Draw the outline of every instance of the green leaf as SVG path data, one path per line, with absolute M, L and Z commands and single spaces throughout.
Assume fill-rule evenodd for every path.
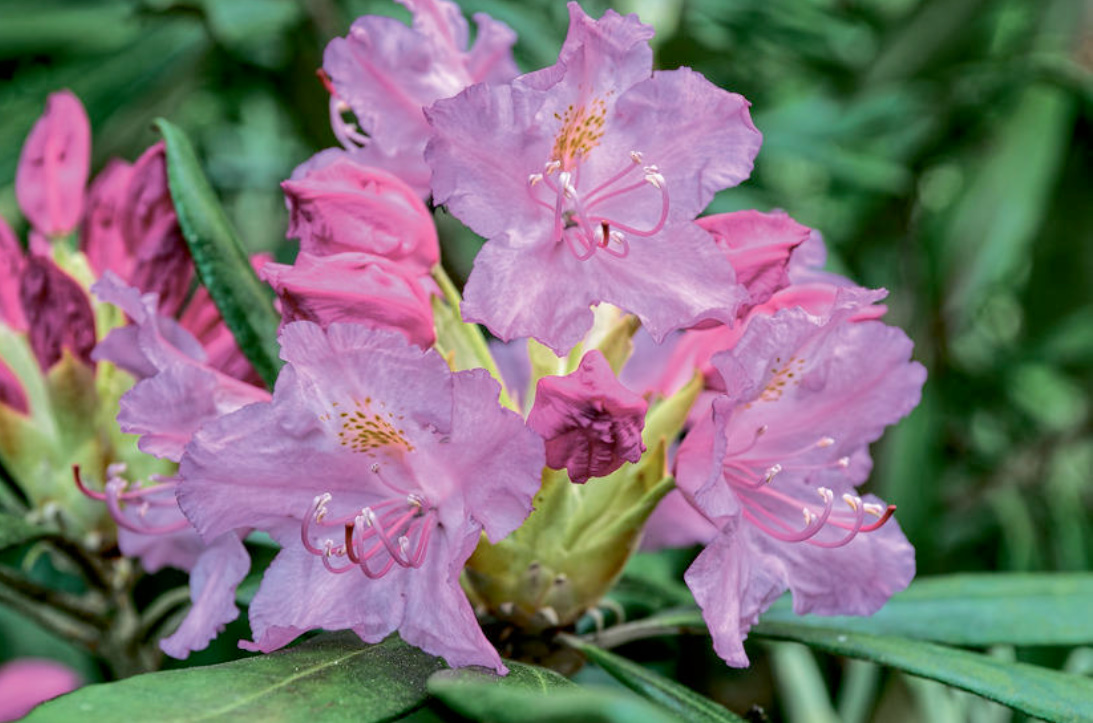
M 427 697 L 425 686 L 429 676 L 443 667 L 442 661 L 408 645 L 394 636 L 377 645 L 364 646 L 353 633 L 326 634 L 284 651 L 213 666 L 147 674 L 108 684 L 88 686 L 37 707 L 26 719 L 29 723 L 94 719 L 99 722 L 145 720 L 169 721 L 232 720 L 292 721 L 307 720 L 367 722 L 393 720 L 422 705 Z
M 47 536 L 50 532 L 42 527 L 32 524 L 19 515 L 0 512 L 0 550 L 9 548 Z
M 273 292 L 258 279 L 228 218 L 203 172 L 189 140 L 181 130 L 163 118 L 155 121 L 166 143 L 169 187 L 182 230 L 189 246 L 199 275 L 239 346 L 271 389 L 282 363 L 278 356 L 277 331 L 279 319 L 272 305 Z
M 826 627 L 811 623 L 762 622 L 750 630 L 753 636 L 796 641 L 830 653 L 869 660 L 971 692 L 1044 720 L 1066 722 L 1088 720 L 1086 714 L 1093 709 L 1093 680 L 1078 676 L 1017 662 L 1004 662 L 976 653 L 911 639 L 862 633 L 854 629 L 833 625 Z
M 614 691 L 579 687 L 561 676 L 542 668 L 507 661 L 511 673 L 504 677 L 468 669 L 440 672 L 428 680 L 428 691 L 458 714 L 476 720 L 498 723 L 537 723 L 581 721 L 591 723 L 631 723 L 635 721 L 658 723 L 676 720 L 672 716 L 636 697 Z
M 682 720 L 694 723 L 742 723 L 743 719 L 723 707 L 686 687 L 627 659 L 585 642 L 572 636 L 565 636 L 562 641 L 579 650 L 602 669 L 631 690 L 671 711 Z
M 954 645 L 985 646 L 1000 644 L 1023 645 L 1075 645 L 1093 643 L 1093 620 L 1089 606 L 1093 596 L 1093 574 L 970 574 L 920 579 L 905 591 L 896 595 L 872 617 L 830 617 L 798 616 L 793 614 L 788 599 L 779 600 L 762 618 L 762 622 L 785 623 L 825 629 L 837 627 L 864 633 L 904 636 Z

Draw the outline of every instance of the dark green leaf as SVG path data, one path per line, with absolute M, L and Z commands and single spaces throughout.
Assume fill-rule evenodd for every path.
M 15 546 L 41 538 L 48 535 L 50 531 L 26 521 L 22 516 L 0 512 L 0 550 Z
M 233 228 L 204 174 L 188 139 L 180 129 L 161 118 L 156 123 L 166 143 L 169 185 L 182 230 L 190 247 L 199 276 L 233 334 L 238 345 L 271 388 L 282 363 L 278 356 L 276 336 L 279 319 L 272 306 L 272 291 L 257 278 Z
M 750 631 L 753 636 L 796 641 L 835 654 L 869 660 L 972 692 L 1047 721 L 1084 721 L 1093 706 L 1093 680 L 1027 664 L 1000 661 L 981 654 L 910 639 L 861 633 L 855 629 L 837 626 L 823 627 L 814 623 L 762 622 Z
M 38 707 L 26 720 L 32 723 L 51 721 L 94 720 L 99 722 L 144 720 L 171 721 L 222 720 L 305 721 L 390 721 L 421 705 L 427 697 L 425 686 L 429 676 L 444 666 L 441 661 L 392 637 L 377 645 L 365 646 L 351 632 L 321 636 L 288 650 L 218 665 L 141 675 L 114 683 L 88 686 Z
M 538 667 L 509 662 L 510 674 L 504 677 L 472 670 L 442 671 L 428 680 L 428 691 L 458 714 L 476 720 L 497 723 L 536 723 L 580 721 L 590 723 L 632 723 L 636 721 L 657 723 L 675 720 L 672 716 L 638 698 L 612 691 L 579 687 L 557 674 Z
M 742 723 L 743 719 L 716 703 L 679 684 L 627 659 L 569 636 L 565 642 L 583 652 L 588 658 L 621 683 L 642 696 L 670 710 L 682 720 L 697 723 Z
M 1077 645 L 1093 643 L 1093 617 L 1090 613 L 1090 602 L 1093 598 L 1093 574 L 970 574 L 921 579 L 891 599 L 885 607 L 871 617 L 822 617 L 793 615 L 788 599 L 781 600 L 762 617 L 762 621 L 828 628 L 838 627 L 865 633 L 903 636 L 955 645 L 984 646 L 999 644 L 1026 645 Z

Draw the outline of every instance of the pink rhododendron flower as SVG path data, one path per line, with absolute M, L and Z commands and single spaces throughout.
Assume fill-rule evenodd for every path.
M 20 277 L 19 298 L 27 323 L 29 341 L 41 368 L 45 372 L 61 359 L 63 351 L 67 350 L 81 360 L 91 365 L 91 352 L 96 343 L 95 320 L 87 294 L 77 281 L 59 269 L 49 257 L 32 254 L 26 260 Z
M 811 230 L 797 223 L 785 213 L 777 212 L 768 214 L 750 210 L 701 217 L 697 221 L 698 225 L 712 235 L 719 246 L 727 255 L 736 275 L 737 282 L 745 286 L 749 294 L 748 307 L 764 303 L 777 291 L 789 285 L 788 267 L 792 251 L 809 238 Z
M 384 257 L 426 274 L 439 260 L 439 248 L 436 229 L 430 212 L 414 191 L 397 177 L 380 169 L 361 165 L 346 157 L 338 157 L 330 163 L 310 168 L 282 184 L 290 210 L 288 237 L 300 239 L 302 251 L 315 255 L 328 255 L 346 252 L 363 252 Z
M 47 237 L 63 236 L 75 229 L 82 215 L 84 188 L 89 174 L 91 134 L 90 124 L 81 102 L 69 90 L 50 94 L 45 112 L 35 123 L 23 147 L 16 173 L 16 195 L 21 209 L 34 228 Z
M 534 404 L 527 418 L 527 424 L 544 438 L 547 466 L 556 469 L 566 468 L 572 481 L 580 484 L 592 477 L 606 476 L 620 467 L 626 461 L 637 463 L 645 449 L 641 435 L 648 405 L 645 399 L 625 388 L 616 378 L 603 354 L 596 349 L 586 353 L 576 371 L 565 377 L 545 376 L 538 381 Z
M 122 397 L 118 421 L 123 431 L 140 434 L 139 448 L 148 453 L 178 462 L 185 446 L 203 424 L 245 405 L 270 399 L 266 391 L 209 366 L 203 346 L 173 319 L 158 315 L 155 293 L 142 295 L 135 289 L 125 285 L 110 271 L 92 288 L 101 300 L 118 305 L 135 323 L 112 332 L 94 351 L 95 358 L 111 361 L 137 376 L 138 383 Z M 106 502 L 119 529 L 119 547 L 125 555 L 138 558 L 149 573 L 168 565 L 190 572 L 191 609 L 176 632 L 161 641 L 161 648 L 175 658 L 185 658 L 191 651 L 203 649 L 227 623 L 238 617 L 234 591 L 249 569 L 249 557 L 242 543 L 246 530 L 227 532 L 205 544 L 183 515 L 175 498 L 177 478 L 160 479 L 146 487 L 123 478 L 121 468 L 112 468 L 103 492 L 92 492 L 76 480 L 87 495 Z
M 925 374 L 922 366 L 909 360 L 912 344 L 901 331 L 876 321 L 850 321 L 859 306 L 876 298 L 845 291 L 822 317 L 796 307 L 751 319 L 746 332 L 732 350 L 713 359 L 727 393 L 713 402 L 712 414 L 697 424 L 685 437 L 677 456 L 677 481 L 689 501 L 720 529 L 718 536 L 700 555 L 685 577 L 708 622 L 718 654 L 733 666 L 748 664 L 741 642 L 752 623 L 788 587 L 793 593 L 796 613 L 869 615 L 910 582 L 914 572 L 914 551 L 891 518 L 892 509 L 870 496 L 859 497 L 854 489 L 869 473 L 868 444 L 917 404 Z
M 78 674 L 66 666 L 52 660 L 28 658 L 22 658 L 0 665 L 0 721 L 14 721 L 26 716 L 36 705 L 78 688 L 82 682 Z
M 301 252 L 292 266 L 270 263 L 263 268 L 261 275 L 276 291 L 280 300 L 284 322 L 303 320 L 316 322 L 325 328 L 335 322 L 355 322 L 371 328 L 398 330 L 412 343 L 427 349 L 436 341 L 430 296 L 419 279 L 406 273 L 415 271 L 387 262 L 382 258 L 360 253 L 343 253 L 326 256 L 316 256 Z
M 365 642 L 377 642 L 397 629 L 403 639 L 458 666 L 476 664 L 506 670 L 482 632 L 459 583 L 461 571 L 483 532 L 495 542 L 513 531 L 529 513 L 543 462 L 542 441 L 514 414 L 498 405 L 499 385 L 482 369 L 453 373 L 437 352 L 411 346 L 400 334 L 335 323 L 326 331 L 306 321 L 286 325 L 281 335 L 283 367 L 271 403 L 248 406 L 202 427 L 186 450 L 180 469 L 179 501 L 185 513 L 207 540 L 249 526 L 270 532 L 283 548 L 267 572 L 249 611 L 256 650 L 279 649 L 307 629 L 353 629 Z
M 386 169 L 406 181 L 422 199 L 428 196 L 430 171 L 421 155 L 431 132 L 421 109 L 439 99 L 449 97 L 475 82 L 506 82 L 518 73 L 511 51 L 517 36 L 508 26 L 480 13 L 474 16 L 477 27 L 475 44 L 468 50 L 469 28 L 458 6 L 445 0 L 400 0 L 413 14 L 412 28 L 388 17 L 366 16 L 356 20 L 346 38 L 336 38 L 329 43 L 324 54 L 323 68 L 332 94 L 330 102 L 331 123 L 336 136 L 358 164 Z M 359 129 L 342 118 L 349 110 L 355 115 Z
M 8 407 L 22 414 L 29 414 L 29 403 L 22 383 L 10 368 L 0 358 L 0 404 Z
M 730 324 L 744 296 L 723 253 L 693 221 L 716 192 L 746 179 L 761 141 L 742 97 L 719 89 L 689 68 L 652 73 L 651 27 L 611 11 L 595 22 L 570 2 L 570 30 L 556 65 L 503 84 L 475 84 L 454 98 L 435 103 L 427 112 L 435 134 L 425 153 L 433 171 L 433 198 L 489 241 L 478 256 L 465 290 L 464 317 L 483 323 L 502 339 L 531 335 L 562 355 L 575 345 L 592 323 L 591 305 L 608 302 L 637 315 L 658 341 L 669 331 L 713 318 Z

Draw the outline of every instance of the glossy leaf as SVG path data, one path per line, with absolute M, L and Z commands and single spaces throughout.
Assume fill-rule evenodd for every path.
M 631 690 L 671 711 L 681 720 L 696 723 L 740 723 L 744 720 L 718 704 L 680 684 L 627 659 L 568 635 L 565 642 L 584 653 L 590 660 Z
M 865 633 L 904 636 L 955 645 L 984 646 L 999 644 L 1026 645 L 1076 645 L 1093 643 L 1093 618 L 1090 614 L 1090 602 L 1093 598 L 1093 574 L 970 574 L 921 579 L 913 583 L 909 589 L 893 597 L 885 607 L 871 617 L 823 617 L 794 615 L 787 599 L 781 600 L 762 617 L 762 621 L 828 628 L 838 627 Z
M 141 720 L 186 721 L 219 719 L 280 721 L 316 720 L 331 721 L 387 721 L 405 714 L 423 704 L 426 698 L 425 684 L 429 676 L 445 666 L 441 661 L 392 637 L 379 644 L 366 647 L 353 633 L 326 634 L 287 650 L 213 666 L 147 674 L 112 683 L 88 686 L 38 707 L 25 719 L 31 723 L 93 719 L 100 722 Z
M 190 248 L 198 274 L 242 351 L 271 388 L 281 367 L 276 339 L 279 318 L 273 307 L 273 292 L 258 279 L 227 216 L 208 182 L 186 135 L 178 128 L 163 118 L 155 122 L 163 136 L 167 149 L 169 185 L 182 230 Z
M 1093 679 L 1017 662 L 1004 662 L 978 653 L 905 638 L 865 634 L 845 627 L 781 622 L 762 622 L 751 630 L 752 636 L 796 641 L 830 653 L 872 661 L 977 694 L 1033 716 L 1050 721 L 1083 721 L 1093 706 Z
M 533 666 L 507 662 L 511 672 L 506 677 L 470 670 L 444 671 L 433 676 L 428 682 L 428 690 L 445 705 L 463 717 L 494 723 L 541 723 L 579 721 L 590 723 L 632 723 L 636 721 L 659 723 L 677 720 L 672 716 L 639 698 L 613 691 L 579 687 L 556 673 Z

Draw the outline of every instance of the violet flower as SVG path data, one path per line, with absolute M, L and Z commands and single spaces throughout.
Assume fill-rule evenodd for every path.
M 249 609 L 254 641 L 244 647 L 265 651 L 276 650 L 311 628 L 351 629 L 367 642 L 377 642 L 398 629 L 403 639 L 458 666 L 476 664 L 506 670 L 482 632 L 458 579 L 482 532 L 495 542 L 523 523 L 538 487 L 543 460 L 543 442 L 513 413 L 498 405 L 499 385 L 483 369 L 452 373 L 437 352 L 411 346 L 400 334 L 335 323 L 325 331 L 309 321 L 286 325 L 281 335 L 283 367 L 271 403 L 246 406 L 201 428 L 180 463 L 179 504 L 206 540 L 250 526 L 270 533 L 282 546 Z
M 566 468 L 573 483 L 583 484 L 591 477 L 603 477 L 618 469 L 626 461 L 637 463 L 645 449 L 641 435 L 648 405 L 645 399 L 626 388 L 618 381 L 600 350 L 593 350 L 585 354 L 576 372 L 564 377 L 547 376 L 539 380 L 533 406 L 527 418 L 527 424 L 544 438 L 547 466 L 556 469 Z
M 609 10 L 599 21 L 588 18 L 576 3 L 570 3 L 570 30 L 556 65 L 518 78 L 507 84 L 478 84 L 426 111 L 435 133 L 425 153 L 433 171 L 433 198 L 488 241 L 478 256 L 465 290 L 464 317 L 484 324 L 502 340 L 530 335 L 564 356 L 592 324 L 591 305 L 608 302 L 637 315 L 655 338 L 710 318 L 731 323 L 744 296 L 725 257 L 693 220 L 717 192 L 747 178 L 760 142 L 742 97 L 720 89 L 689 68 L 652 73 L 651 27 Z
M 477 27 L 475 44 L 469 48 L 469 27 L 458 6 L 445 0 L 400 0 L 413 14 L 412 28 L 389 17 L 365 16 L 356 20 L 346 37 L 332 39 L 324 53 L 323 71 L 331 92 L 330 115 L 333 131 L 352 159 L 360 165 L 382 168 L 403 179 L 422 198 L 428 197 L 430 170 L 421 156 L 431 132 L 421 109 L 439 99 L 449 97 L 476 82 L 506 82 L 518 73 L 511 51 L 517 35 L 506 25 L 478 12 L 474 17 Z M 347 122 L 343 116 L 350 111 L 356 116 L 357 125 Z
M 718 654 L 734 667 L 748 664 L 741 642 L 758 617 L 787 587 L 793 592 L 796 613 L 869 615 L 893 594 L 907 586 L 914 574 L 914 551 L 890 516 L 895 509 L 854 490 L 869 473 L 868 444 L 917 405 L 926 371 L 909 358 L 912 345 L 902 331 L 875 321 L 850 321 L 859 306 L 876 298 L 845 290 L 824 316 L 814 316 L 797 307 L 754 318 L 733 350 L 716 356 L 713 362 L 724 381 L 726 393 L 714 401 L 711 415 L 699 422 L 684 439 L 677 456 L 677 482 L 689 501 L 721 530 L 684 575 L 710 628 Z

